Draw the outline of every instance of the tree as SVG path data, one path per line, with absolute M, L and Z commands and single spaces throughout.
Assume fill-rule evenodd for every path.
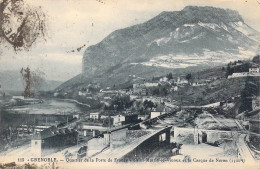
M 225 74 L 226 78 L 234 72 L 231 70 L 230 64 L 231 64 L 230 62 L 227 66 L 226 72 L 226 76 Z
M 168 79 L 169 80 L 173 79 L 173 77 L 172 73 L 167 74 L 166 76 Z
M 113 108 L 111 109 L 115 110 L 120 111 L 130 108 L 133 104 L 133 103 L 134 102 L 130 101 L 130 97 L 128 96 L 119 96 L 115 97 L 112 101 L 111 106 L 107 107 L 104 108 L 109 109 Z
M 160 93 L 159 87 L 157 87 L 152 90 L 152 95 L 159 95 Z
M 31 71 L 29 67 L 25 68 L 26 69 L 22 68 L 20 72 L 21 73 L 24 80 L 25 80 L 26 86 L 24 91 L 24 95 L 25 97 L 29 97 L 33 96 L 33 93 L 31 91 Z
M 193 78 L 191 74 L 190 73 L 185 76 L 185 77 L 188 81 L 189 85 L 191 82 L 192 78 Z
M 162 87 L 162 93 L 165 97 L 168 93 L 168 91 L 166 87 L 164 87 L 166 86 Z
M 34 94 L 35 93 L 39 91 L 44 80 L 43 77 L 44 73 L 38 70 L 36 71 L 31 71 L 29 67 L 25 68 L 22 68 L 20 72 L 22 76 L 26 86 L 25 85 L 24 96 L 27 97 L 32 97 Z
M 103 122 L 102 126 L 105 127 L 111 127 L 112 124 L 113 126 L 113 118 L 109 118 L 111 117 L 104 119 Z
M 155 105 L 152 101 L 149 101 L 145 100 L 143 104 L 145 109 L 149 108 L 151 109 L 156 106 Z
M 252 60 L 252 62 L 259 64 L 260 64 L 260 55 L 256 55 Z

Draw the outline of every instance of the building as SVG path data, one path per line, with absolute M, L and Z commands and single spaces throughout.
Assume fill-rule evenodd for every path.
M 82 122 L 80 126 L 81 130 L 82 132 L 83 130 L 83 136 L 93 136 L 93 137 L 97 135 L 98 134 L 103 133 L 101 132 L 107 131 L 107 127 L 103 127 L 102 124 L 103 123 L 94 123 L 86 122 Z
M 182 80 L 179 76 L 176 81 L 176 84 L 179 85 L 184 85 L 188 84 L 188 80 L 183 79 Z
M 129 89 L 122 89 L 118 91 L 120 92 L 119 93 L 123 95 L 128 95 L 132 94 L 132 91 Z
M 175 86 L 171 89 L 174 91 L 178 91 L 178 86 Z
M 100 119 L 104 120 L 103 119 L 109 118 L 109 116 L 107 115 L 101 115 L 100 118 Z
M 148 119 L 149 117 L 149 115 L 138 115 L 138 119 L 143 121 Z
M 168 80 L 168 78 L 167 77 L 163 77 L 162 79 L 161 77 L 159 81 L 162 82 L 167 82 Z
M 32 126 L 24 124 L 24 125 L 19 126 L 17 129 L 20 136 L 21 136 L 25 133 L 37 133 L 49 128 L 52 126 L 56 126 L 53 124 L 52 125 L 50 124 L 36 125 L 32 127 Z
M 142 99 L 143 103 L 145 100 L 150 101 L 154 103 L 159 104 L 163 102 L 164 102 L 164 98 L 158 97 L 143 97 Z
M 123 115 L 118 114 L 120 115 L 116 115 L 112 117 L 113 119 L 113 125 L 115 126 L 119 126 L 123 124 L 124 121 L 125 123 L 125 116 Z
M 86 93 L 81 91 L 79 91 L 78 94 L 80 96 L 86 96 Z
M 150 117 L 151 119 L 159 116 L 166 113 L 166 110 L 164 106 L 160 105 L 158 106 L 157 107 L 157 108 L 152 111 L 151 112 L 151 116 Z
M 56 97 L 60 94 L 57 92 L 56 92 L 52 95 L 55 97 Z
M 73 114 L 73 118 L 75 118 L 79 119 L 80 118 L 80 114 Z
M 156 87 L 160 84 L 153 82 L 155 83 L 150 82 L 147 82 L 143 84 L 145 85 L 143 86 L 148 87 Z
M 120 115 L 116 115 L 112 117 L 113 119 L 113 124 L 114 126 L 118 126 L 127 124 L 134 123 L 138 121 L 138 114 L 134 114 L 124 115 L 118 114 Z
M 12 99 L 17 99 L 24 100 L 26 98 L 23 96 L 13 96 Z
M 228 76 L 228 79 L 232 78 L 245 77 L 250 76 L 255 77 L 259 77 L 260 75 L 260 73 L 259 72 L 255 72 L 251 71 L 253 72 L 248 72 L 234 73 L 233 74 Z
M 87 145 L 87 150 L 86 155 L 87 157 L 91 157 L 92 156 L 98 152 L 101 152 L 103 149 L 108 147 L 110 142 L 110 133 L 106 133 L 102 134 L 97 137 L 91 138 L 93 139 L 88 140 Z
M 127 133 L 128 129 L 126 128 L 118 130 L 117 130 L 113 132 L 111 132 L 110 141 L 110 148 L 113 149 L 114 149 L 121 146 L 125 145 L 127 141 Z
M 255 73 L 259 73 L 259 67 L 251 67 L 253 68 L 249 68 L 249 72 Z
M 146 88 L 142 88 L 141 91 L 141 95 L 144 96 L 148 95 L 148 92 Z
M 166 113 L 167 112 L 162 112 L 152 111 L 151 114 L 151 119 L 159 116 Z
M 110 146 L 109 151 L 104 151 L 97 155 L 96 158 L 111 158 L 111 157 L 122 160 L 123 161 L 130 161 L 127 159 L 137 159 L 141 161 L 143 161 L 152 156 L 150 155 L 152 154 L 159 149 L 163 148 L 163 150 L 167 149 L 171 150 L 172 147 L 170 143 L 170 132 L 172 127 L 171 126 L 169 127 L 165 127 L 165 128 L 154 131 L 148 130 L 150 131 L 144 130 L 131 130 L 123 129 L 112 132 L 111 135 Z M 168 153 L 164 151 L 165 152 L 162 151 L 164 155 L 168 154 Z
M 137 84 L 133 84 L 133 93 L 136 94 L 141 94 L 143 88 L 145 87 L 144 84 L 136 83 Z
M 255 110 L 260 109 L 260 97 L 259 96 L 252 99 L 252 110 Z
M 99 120 L 100 118 L 100 113 L 98 112 L 93 112 L 95 113 L 90 113 L 90 119 Z
M 78 137 L 78 133 L 74 130 L 65 128 L 61 129 L 56 128 L 58 127 L 53 126 L 49 128 L 42 131 L 41 132 L 34 135 L 31 140 L 31 150 L 33 154 L 39 157 L 39 156 L 46 155 L 56 152 L 68 147 L 73 146 L 77 144 Z
M 116 90 L 112 90 L 109 88 L 105 88 L 107 89 L 100 89 L 100 93 L 113 94 L 118 94 L 118 91 Z
M 174 137 L 185 136 L 193 136 L 194 144 L 208 143 L 212 144 L 216 144 L 220 143 L 224 141 L 232 141 L 232 137 L 234 137 L 234 133 L 232 131 L 228 131 L 222 130 L 224 131 L 218 130 L 209 130 L 201 129 L 197 127 L 193 128 L 188 128 L 174 127 L 173 129 Z
M 192 86 L 203 86 L 208 85 L 206 83 L 194 82 L 196 83 L 192 83 Z
M 136 100 L 140 98 L 138 95 L 130 95 L 130 100 L 133 101 L 131 100 Z

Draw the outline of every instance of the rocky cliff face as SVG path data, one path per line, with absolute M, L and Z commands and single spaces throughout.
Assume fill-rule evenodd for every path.
M 189 6 L 180 11 L 168 12 L 163 12 L 145 23 L 136 25 L 123 29 L 114 31 L 99 43 L 87 48 L 84 54 L 83 61 L 83 75 L 87 77 L 92 77 L 107 72 L 118 69 L 123 70 L 122 67 L 127 67 L 135 65 L 149 66 L 165 68 L 183 68 L 191 66 L 199 66 L 204 64 L 229 62 L 231 60 L 248 58 L 256 54 L 259 50 L 260 33 L 255 30 L 246 24 L 238 12 L 232 10 L 209 7 L 203 7 Z

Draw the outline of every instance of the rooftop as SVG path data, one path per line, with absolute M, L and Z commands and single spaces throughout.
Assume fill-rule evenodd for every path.
M 57 127 L 53 126 L 49 128 L 44 130 L 39 133 L 35 134 L 32 139 L 35 140 L 41 140 L 51 137 L 58 135 L 64 134 L 63 135 L 70 133 L 77 132 L 74 130 L 70 130 L 67 128 L 58 129 Z

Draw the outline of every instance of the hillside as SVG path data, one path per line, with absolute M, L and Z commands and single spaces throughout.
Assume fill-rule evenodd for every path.
M 205 72 L 205 71 L 193 74 L 193 76 L 196 76 L 196 74 L 200 74 L 200 80 L 204 81 L 208 79 L 211 79 L 216 78 L 216 80 L 214 80 L 207 85 L 203 86 L 189 86 L 182 88 L 174 95 L 174 99 L 179 101 L 181 100 L 182 105 L 204 105 L 222 101 L 232 100 L 231 99 L 240 95 L 242 90 L 244 89 L 246 81 L 246 78 L 226 79 L 225 76 L 225 70 L 224 72 L 219 68 L 214 68 L 210 70 L 209 70 L 212 74 L 208 73 L 210 72 Z

